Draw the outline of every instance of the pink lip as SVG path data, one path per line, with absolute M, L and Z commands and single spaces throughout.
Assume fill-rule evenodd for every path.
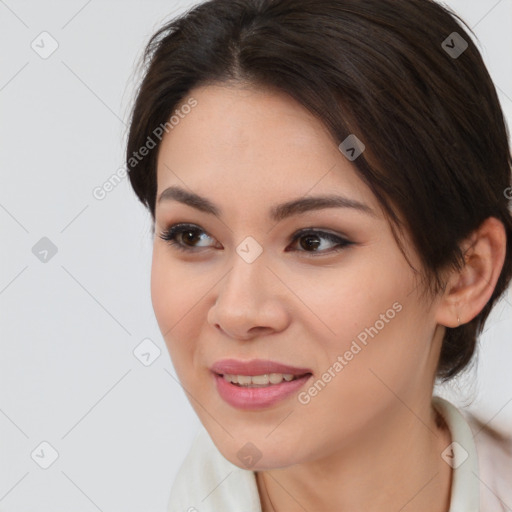
M 256 359 L 245 362 L 243 361 L 232 359 L 223 359 L 214 363 L 211 368 L 212 372 L 222 375 L 226 374 L 239 375 L 262 375 L 272 373 L 276 373 L 298 375 L 303 375 L 307 373 L 312 373 L 311 369 L 294 367 L 287 365 L 267 360 Z
M 229 359 L 216 362 L 211 368 L 218 392 L 222 399 L 233 407 L 246 410 L 267 408 L 297 392 L 312 376 L 312 372 L 308 369 L 294 367 L 270 361 L 256 360 L 246 362 Z M 225 380 L 222 374 L 243 375 L 261 375 L 269 373 L 293 374 L 299 377 L 291 381 L 284 381 L 278 384 L 261 387 L 240 387 Z

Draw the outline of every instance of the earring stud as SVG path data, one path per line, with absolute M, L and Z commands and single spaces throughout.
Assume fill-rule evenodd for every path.
M 460 326 L 460 317 L 458 316 L 457 318 L 458 326 Z

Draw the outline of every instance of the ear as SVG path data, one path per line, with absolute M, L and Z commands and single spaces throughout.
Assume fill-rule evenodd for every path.
M 462 248 L 465 255 L 465 267 L 460 271 L 452 270 L 448 277 L 447 284 L 438 307 L 436 317 L 438 323 L 447 327 L 458 327 L 458 316 L 461 325 L 469 322 L 479 314 L 491 297 L 496 285 L 504 263 L 506 252 L 506 232 L 502 222 L 493 217 L 488 217 L 462 244 Z

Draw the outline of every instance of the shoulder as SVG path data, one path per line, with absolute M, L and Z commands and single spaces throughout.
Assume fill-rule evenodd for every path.
M 474 414 L 465 411 L 464 416 L 472 431 L 478 457 L 481 508 L 482 512 L 508 510 L 512 505 L 512 433 L 503 433 L 496 431 Z
M 190 449 L 180 467 L 173 483 L 167 508 L 167 512 L 224 512 L 228 510 L 244 510 L 244 512 L 261 512 L 261 506 L 255 477 L 253 471 L 242 469 L 225 459 L 216 447 L 205 428 L 201 425 Z

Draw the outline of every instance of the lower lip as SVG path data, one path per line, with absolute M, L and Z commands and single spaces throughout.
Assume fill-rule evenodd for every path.
M 291 381 L 284 381 L 278 384 L 271 385 L 264 387 L 241 387 L 226 381 L 223 376 L 214 373 L 217 389 L 221 397 L 231 406 L 241 409 L 261 409 L 269 407 L 297 392 L 309 379 L 313 375 L 309 374 Z

